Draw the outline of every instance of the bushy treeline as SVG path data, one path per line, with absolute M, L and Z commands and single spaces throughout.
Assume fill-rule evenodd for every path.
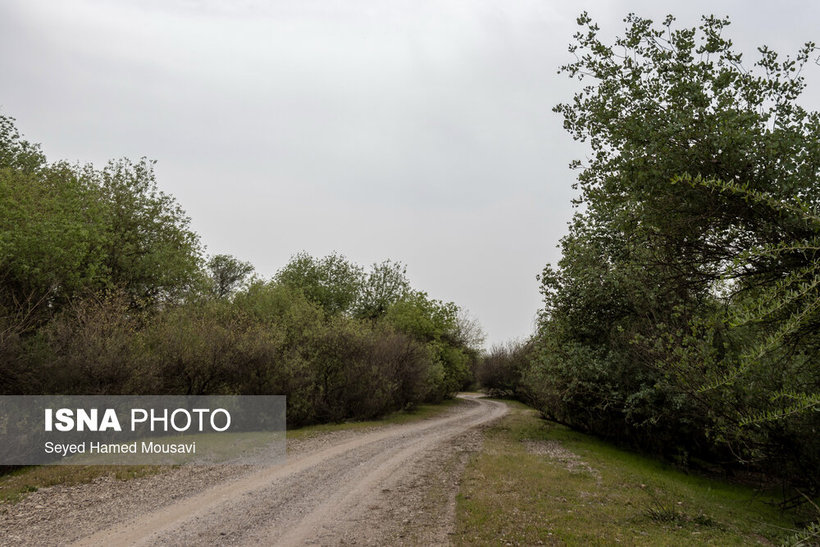
M 189 220 L 174 199 L 158 191 L 150 161 L 116 161 L 103 168 L 47 162 L 40 149 L 21 138 L 10 118 L 0 116 L 0 394 L 287 394 L 289 425 L 371 418 L 425 401 L 441 401 L 471 382 L 480 334 L 455 304 L 438 301 L 411 287 L 402 265 L 388 260 L 366 270 L 336 253 L 320 259 L 300 252 L 269 281 L 254 278 L 252 265 L 223 254 L 204 260 L 198 236 L 189 229 Z
M 745 67 L 724 35 L 728 21 L 705 17 L 699 29 L 677 29 L 670 17 L 661 25 L 630 15 L 626 32 L 612 47 L 599 41 L 596 25 L 584 14 L 573 47 L 577 60 L 562 69 L 587 84 L 572 102 L 556 107 L 573 137 L 589 143 L 592 151 L 586 164 L 577 163 L 580 209 L 561 243 L 563 256 L 555 267 L 547 266 L 539 278 L 545 302 L 537 331 L 527 346 L 493 354 L 479 367 L 501 387 L 529 400 L 554 420 L 690 464 L 698 462 L 757 470 L 787 478 L 793 484 L 816 493 L 820 479 L 820 186 L 820 115 L 802 109 L 796 101 L 805 85 L 799 72 L 817 51 L 810 43 L 794 58 L 782 59 L 764 47 L 755 67 Z
M 524 383 L 524 378 L 530 366 L 534 348 L 533 341 L 513 341 L 503 344 L 494 345 L 488 352 L 483 353 L 476 366 L 475 376 L 477 384 L 484 388 L 489 396 L 503 398 L 516 399 L 530 402 Z

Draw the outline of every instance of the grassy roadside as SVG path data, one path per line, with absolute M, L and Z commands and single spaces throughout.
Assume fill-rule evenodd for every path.
M 135 465 L 131 466 L 101 465 L 82 466 L 78 465 L 54 465 L 50 466 L 33 466 L 21 468 L 0 476 L 0 509 L 5 504 L 12 504 L 22 499 L 28 493 L 36 491 L 41 488 L 57 485 L 71 485 L 87 483 L 103 476 L 110 476 L 118 480 L 127 480 L 159 473 L 167 469 L 167 466 Z M 411 410 L 394 412 L 379 420 L 317 425 L 287 431 L 287 439 L 302 439 L 334 431 L 352 429 L 360 429 L 418 421 L 433 417 L 462 402 L 455 399 L 438 404 L 420 405 Z
M 457 500 L 457 530 L 454 540 L 456 544 L 547 545 L 744 545 L 777 543 L 795 527 L 793 516 L 784 515 L 769 502 L 775 501 L 748 488 L 689 475 L 657 461 L 637 455 L 539 418 L 536 411 L 518 403 L 510 403 L 510 413 L 487 431 L 482 451 L 468 464 Z
M 91 482 L 95 479 L 102 476 L 110 476 L 120 480 L 127 480 L 157 473 L 163 470 L 164 466 L 135 465 L 131 466 L 109 465 L 84 466 L 80 465 L 46 465 L 44 466 L 33 466 L 20 468 L 0 477 L 0 509 L 5 504 L 15 503 L 23 498 L 27 493 L 34 492 L 41 488 L 57 485 L 73 485 Z

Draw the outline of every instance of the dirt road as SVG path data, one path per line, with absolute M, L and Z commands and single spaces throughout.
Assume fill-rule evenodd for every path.
M 469 453 L 480 446 L 478 427 L 505 414 L 506 405 L 465 395 L 463 403 L 436 417 L 409 424 L 381 427 L 366 431 L 351 430 L 320 436 L 289 447 L 287 463 L 263 468 L 180 469 L 170 473 L 124 482 L 115 481 L 59 489 L 50 496 L 45 490 L 32 494 L 13 512 L 0 516 L 0 532 L 14 543 L 96 545 L 231 545 L 446 544 L 453 524 L 458 478 Z M 118 490 L 102 496 L 94 488 Z

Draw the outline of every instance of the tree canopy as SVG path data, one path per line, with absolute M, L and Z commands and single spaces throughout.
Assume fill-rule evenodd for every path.
M 254 270 L 253 265 L 226 254 L 218 254 L 209 258 L 207 265 L 210 275 L 213 294 L 218 298 L 224 298 L 230 295 L 238 289 L 251 275 Z
M 694 454 L 717 460 L 738 456 L 798 476 L 816 486 L 820 449 L 813 437 L 820 384 L 817 274 L 820 155 L 820 116 L 801 107 L 798 99 L 806 84 L 802 75 L 817 48 L 808 42 L 794 57 L 781 57 L 766 47 L 759 48 L 759 59 L 749 67 L 726 36 L 729 20 L 705 16 L 697 28 L 678 28 L 672 16 L 659 23 L 629 14 L 624 34 L 609 45 L 600 39 L 598 27 L 585 12 L 570 50 L 576 58 L 560 70 L 583 84 L 571 101 L 555 107 L 570 135 L 591 147 L 587 161 L 571 164 L 578 172 L 579 208 L 561 245 L 563 256 L 555 267 L 548 265 L 539 277 L 544 300 L 532 366 L 523 376 L 530 394 L 547 413 L 564 422 L 678 457 Z M 800 453 L 783 464 L 784 452 Z
M 2 285 L 0 305 L 10 309 L 28 306 L 55 311 L 73 297 L 106 290 L 125 290 L 134 304 L 145 305 L 177 298 L 200 280 L 201 252 L 198 236 L 189 229 L 189 220 L 175 200 L 158 189 L 153 172 L 153 163 L 145 159 L 135 163 L 128 160 L 112 161 L 102 169 L 59 162 L 48 164 L 39 147 L 22 139 L 10 118 L 0 116 L 0 281 Z

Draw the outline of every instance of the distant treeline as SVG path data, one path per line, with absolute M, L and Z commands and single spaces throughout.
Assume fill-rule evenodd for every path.
M 269 281 L 254 277 L 252 266 L 226 254 L 204 258 L 199 239 L 176 200 L 157 189 L 151 161 L 115 161 L 102 168 L 47 162 L 39 147 L 21 138 L 11 118 L 0 116 L 0 394 L 287 394 L 289 425 L 371 418 L 426 401 L 441 401 L 471 383 L 481 335 L 478 325 L 467 319 L 455 304 L 437 301 L 410 286 L 403 265 L 387 260 L 366 270 L 336 253 L 319 259 L 300 252 Z
M 785 60 L 764 47 L 756 67 L 744 67 L 725 35 L 728 21 L 708 17 L 698 29 L 676 28 L 671 17 L 661 25 L 630 15 L 626 32 L 613 46 L 600 42 L 595 24 L 584 14 L 572 48 L 577 60 L 562 69 L 586 85 L 570 103 L 556 107 L 573 138 L 590 143 L 591 153 L 578 167 L 579 210 L 561 244 L 563 256 L 556 266 L 547 266 L 539 277 L 545 302 L 536 333 L 527 342 L 496 348 L 484 359 L 477 373 L 485 387 L 530 401 L 546 415 L 567 425 L 665 456 L 685 465 L 763 472 L 784 478 L 803 493 L 820 493 L 820 114 L 802 109 L 797 101 L 805 85 L 800 72 L 819 54 L 812 43 Z

